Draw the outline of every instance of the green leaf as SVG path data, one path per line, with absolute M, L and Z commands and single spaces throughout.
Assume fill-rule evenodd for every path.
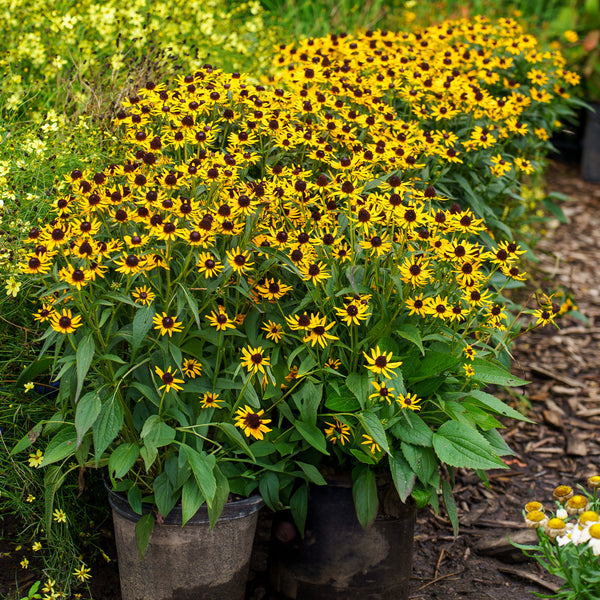
M 23 385 L 28 382 L 32 381 L 39 375 L 43 373 L 48 373 L 53 363 L 53 358 L 49 356 L 43 356 L 43 357 L 29 365 L 25 370 L 21 372 L 15 383 L 15 387 L 18 389 L 22 389 Z
M 78 344 L 76 352 L 76 362 L 77 384 L 74 400 L 76 404 L 85 381 L 86 376 L 93 359 L 96 349 L 92 333 L 90 333 Z
M 199 452 L 188 446 L 182 446 L 182 450 L 186 453 L 187 460 L 191 468 L 199 488 L 204 496 L 208 507 L 211 508 L 217 489 L 217 484 L 214 472 L 216 461 L 214 456 Z
M 362 407 L 354 395 L 350 395 L 349 390 L 347 395 L 336 395 L 327 393 L 325 403 L 325 407 L 334 412 L 353 412 L 358 410 Z M 345 391 L 343 386 L 342 391 L 343 393 Z
M 453 495 L 451 483 L 446 480 L 442 480 L 442 494 L 445 508 L 448 516 L 453 528 L 454 538 L 458 535 L 459 524 L 458 519 L 457 509 Z
M 504 439 L 501 435 L 498 430 L 492 429 L 493 430 L 483 431 L 482 434 L 490 444 L 498 456 L 514 455 L 514 451 L 510 448 Z
M 325 485 L 326 481 L 320 472 L 317 467 L 311 464 L 299 461 L 296 461 L 296 463 L 302 470 L 306 476 L 307 480 L 317 485 Z
M 249 456 L 252 460 L 256 460 L 253 452 L 238 428 L 237 428 L 231 423 L 217 423 L 213 424 L 225 433 L 231 442 Z
M 132 355 L 135 355 L 146 335 L 153 325 L 153 318 L 155 314 L 154 305 L 150 305 L 145 307 L 138 309 L 134 317 L 132 328 L 132 338 L 131 342 L 132 346 Z
M 228 500 L 230 489 L 229 482 L 227 478 L 216 465 L 214 471 L 216 482 L 216 491 L 212 505 L 208 507 L 209 521 L 211 529 L 214 527 L 223 510 L 224 507 Z
M 94 425 L 93 434 L 95 458 L 97 465 L 103 453 L 111 442 L 117 437 L 122 428 L 124 417 L 123 409 L 120 403 L 114 397 L 103 404 L 99 415 Z
M 403 338 L 409 341 L 419 348 L 422 355 L 426 354 L 423 346 L 420 332 L 419 328 L 413 325 L 409 324 L 404 324 L 395 331 L 398 336 Z
M 432 478 L 437 475 L 438 462 L 432 448 L 426 447 L 419 447 L 403 442 L 401 445 L 402 452 L 410 466 L 421 482 L 425 485 L 431 483 Z
M 457 365 L 458 359 L 448 351 L 441 352 L 443 351 L 429 350 L 424 359 L 419 363 L 419 367 L 416 373 L 410 378 L 407 373 L 407 379 L 412 380 L 419 380 L 429 378 L 435 375 L 440 375 L 447 370 Z
M 369 378 L 367 374 L 361 373 L 350 373 L 346 379 L 346 386 L 355 396 L 359 401 L 361 408 L 364 408 L 365 403 L 370 393 Z
M 201 329 L 201 324 L 199 314 L 198 304 L 195 298 L 190 293 L 187 287 L 181 284 L 181 282 L 177 285 L 179 285 L 181 291 L 185 297 L 193 315 L 195 319 L 198 329 Z
M 542 201 L 543 206 L 561 223 L 566 224 L 568 223 L 568 220 L 560 206 L 552 201 L 549 197 L 545 197 Z
M 517 420 L 524 421 L 530 423 L 534 423 L 534 422 L 493 395 L 480 390 L 471 390 L 467 397 L 470 398 L 474 398 L 480 406 L 483 406 L 498 414 Z
M 279 495 L 279 478 L 273 471 L 266 471 L 259 481 L 259 491 L 266 505 L 274 511 L 281 510 L 281 503 Z
M 154 516 L 150 513 L 148 513 L 140 518 L 136 524 L 135 529 L 135 533 L 136 543 L 142 560 L 144 560 L 147 549 L 149 544 L 150 538 L 154 528 L 155 522 Z
M 76 448 L 78 449 L 85 434 L 95 422 L 100 412 L 102 404 L 97 392 L 93 391 L 86 394 L 80 399 L 76 407 L 75 420 L 75 426 L 77 433 L 77 437 Z
M 401 453 L 396 451 L 388 458 L 392 479 L 402 502 L 405 502 L 412 491 L 416 480 L 416 475 L 410 467 L 410 466 Z
M 127 473 L 135 463 L 139 456 L 139 449 L 137 445 L 132 443 L 123 443 L 114 450 L 109 458 L 108 467 L 111 477 L 119 479 L 126 475 Z
M 17 444 L 11 449 L 10 454 L 11 456 L 20 452 L 30 447 L 37 439 L 41 433 L 44 421 L 42 421 L 29 430 L 27 434 L 21 438 Z
M 462 468 L 482 469 L 507 468 L 501 459 L 497 457 L 494 450 L 488 441 L 477 431 L 465 423 L 454 421 L 446 421 L 433 436 L 433 446 L 437 455 L 442 462 L 451 466 Z
M 401 412 L 403 418 L 396 423 L 391 429 L 394 436 L 400 440 L 415 445 L 429 447 L 432 445 L 433 433 L 429 426 L 425 422 L 422 418 L 413 411 L 406 410 Z
M 127 496 L 128 502 L 134 512 L 140 515 L 142 514 L 142 496 L 140 488 L 136 485 L 132 485 L 127 492 Z
M 377 514 L 378 504 L 376 481 L 375 475 L 372 470 L 368 467 L 362 465 L 354 468 L 353 473 L 353 480 L 352 491 L 357 517 L 362 526 L 366 528 L 373 522 Z
M 312 446 L 324 454 L 329 455 L 329 454 L 326 448 L 326 439 L 322 431 L 315 425 L 309 424 L 297 419 L 295 422 L 295 427 L 304 439 Z
M 152 446 L 147 446 L 145 445 L 140 448 L 140 455 L 144 462 L 147 473 L 150 469 L 155 460 L 158 455 L 158 451 L 156 447 Z
M 202 504 L 205 500 L 194 477 L 190 477 L 183 486 L 182 491 L 182 526 L 186 524 L 192 516 L 194 516 Z
M 510 387 L 527 385 L 530 382 L 515 377 L 507 370 L 497 365 L 490 364 L 489 362 L 482 359 L 476 359 L 471 363 L 475 374 L 474 378 L 481 382 L 491 384 Z
M 48 445 L 44 453 L 42 465 L 46 466 L 55 462 L 61 461 L 75 453 L 76 449 L 76 443 L 77 437 L 75 428 L 71 425 L 67 425 L 61 428 Z
M 302 536 L 304 536 L 308 504 L 308 486 L 302 484 L 293 494 L 290 499 L 290 510 L 295 523 Z
M 153 480 L 153 488 L 155 500 L 159 512 L 163 517 L 167 516 L 175 505 L 177 499 L 173 493 L 173 486 L 165 470 L 163 471 Z
M 140 435 L 145 444 L 156 448 L 168 445 L 174 441 L 176 433 L 175 429 L 164 423 L 159 415 L 151 415 L 145 422 Z
M 374 412 L 360 412 L 355 414 L 359 421 L 367 432 L 380 447 L 384 451 L 388 453 L 390 451 L 386 433 L 379 417 Z

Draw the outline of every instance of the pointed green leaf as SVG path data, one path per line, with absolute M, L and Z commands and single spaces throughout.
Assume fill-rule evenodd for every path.
M 217 484 L 214 472 L 216 461 L 214 456 L 199 452 L 188 446 L 182 446 L 182 450 L 186 453 L 187 460 L 191 468 L 199 488 L 203 495 L 209 508 L 212 506 L 217 489 Z
M 154 528 L 155 522 L 154 516 L 150 513 L 141 517 L 136 524 L 135 529 L 135 533 L 136 543 L 142 560 L 144 560 L 152 532 Z
M 95 352 L 95 344 L 92 333 L 89 333 L 78 345 L 76 352 L 76 363 L 77 383 L 74 401 L 77 402 L 85 381 L 86 376 L 93 359 Z
M 326 439 L 322 431 L 315 425 L 308 424 L 298 419 L 295 422 L 296 428 L 303 438 L 312 446 L 324 454 L 328 455 L 329 454 L 326 448 Z
M 364 528 L 368 527 L 374 520 L 377 514 L 378 506 L 378 501 L 375 475 L 369 467 L 361 466 L 355 468 L 353 472 L 353 481 L 352 490 L 355 507 L 358 520 Z
M 201 492 L 194 477 L 190 477 L 183 486 L 182 491 L 182 526 L 186 524 L 192 516 L 194 516 L 204 501 L 204 497 Z
M 396 451 L 388 458 L 392 479 L 402 502 L 404 503 L 413 490 L 416 479 L 416 475 L 402 454 L 398 451 Z
M 475 359 L 472 363 L 475 378 L 479 381 L 485 383 L 511 387 L 527 385 L 529 382 L 513 376 L 509 371 L 498 365 L 494 365 L 482 359 Z
M 103 404 L 99 415 L 94 425 L 93 434 L 95 457 L 96 463 L 98 463 L 103 453 L 111 442 L 115 439 L 121 430 L 124 417 L 123 409 L 119 402 L 114 397 Z
M 419 446 L 430 447 L 432 444 L 433 432 L 421 417 L 413 411 L 407 410 L 402 412 L 402 418 L 391 429 L 394 436 L 398 439 L 405 442 Z
M 153 304 L 145 307 L 138 309 L 134 317 L 132 329 L 132 354 L 136 353 L 146 335 L 150 330 L 153 324 L 153 318 L 155 314 L 155 310 Z
M 454 421 L 446 421 L 433 436 L 433 446 L 437 455 L 442 462 L 452 466 L 461 468 L 482 469 L 507 468 L 502 460 L 498 458 L 492 446 L 480 433 L 465 423 Z
M 77 433 L 77 438 L 76 447 L 79 448 L 82 439 L 85 434 L 95 422 L 101 410 L 101 401 L 97 392 L 93 391 L 86 394 L 80 399 L 76 407 L 75 420 L 75 426 Z
M 214 471 L 216 482 L 216 491 L 212 505 L 208 507 L 209 521 L 211 529 L 214 527 L 223 510 L 224 507 L 228 500 L 230 489 L 229 482 L 227 478 L 216 465 Z
M 126 475 L 129 470 L 133 467 L 139 456 L 139 450 L 138 446 L 132 443 L 123 443 L 116 448 L 112 453 L 109 459 L 108 468 L 112 478 L 120 479 Z
M 356 414 L 356 416 L 367 432 L 383 451 L 388 453 L 390 451 L 386 433 L 379 417 L 375 414 L 371 412 L 361 412 Z

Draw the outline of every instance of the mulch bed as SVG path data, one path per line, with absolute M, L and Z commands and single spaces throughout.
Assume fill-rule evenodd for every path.
M 562 207 L 569 220 L 568 225 L 553 221 L 546 225 L 545 235 L 535 249 L 540 262 L 531 269 L 535 285 L 546 292 L 561 286 L 570 291 L 589 325 L 568 316 L 561 321 L 560 328 L 537 329 L 519 338 L 514 348 L 514 374 L 532 383 L 504 399 L 524 410 L 535 423 L 508 423 L 503 435 L 516 454 L 507 460 L 508 469 L 489 472 L 489 487 L 484 486 L 473 473 L 459 471 L 455 490 L 461 526 L 458 538 L 453 537 L 450 523 L 443 513 L 436 515 L 429 508 L 419 512 L 415 534 L 414 564 L 409 596 L 411 600 L 458 599 L 481 600 L 512 600 L 533 597 L 532 592 L 545 593 L 558 589 L 560 582 L 509 545 L 506 538 L 522 541 L 535 534 L 523 526 L 521 513 L 524 503 L 533 498 L 549 502 L 554 487 L 562 483 L 573 485 L 600 471 L 600 370 L 600 185 L 581 181 L 576 165 L 554 162 L 548 170 L 547 187 L 568 196 Z M 248 600 L 266 599 L 266 567 L 270 515 L 263 509 L 255 544 L 247 595 Z M 104 549 L 115 560 L 92 565 L 91 588 L 94 600 L 120 600 L 116 554 L 108 529 Z M 8 540 L 15 525 L 5 518 L 0 544 L 0 595 L 7 593 L 14 581 L 15 555 L 7 557 L 2 554 L 15 548 Z

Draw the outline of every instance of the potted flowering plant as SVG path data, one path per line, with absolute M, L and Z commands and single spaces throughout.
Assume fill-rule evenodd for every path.
M 377 514 L 377 475 L 387 472 L 398 498 L 436 504 L 440 489 L 454 523 L 451 476 L 454 466 L 482 470 L 504 466 L 499 456 L 509 451 L 498 433 L 498 416 L 524 417 L 481 388 L 487 384 L 521 385 L 497 360 L 515 331 L 503 291 L 524 279 L 517 262 L 523 251 L 516 241 L 494 241 L 476 208 L 482 203 L 466 180 L 461 185 L 480 203 L 471 207 L 447 188 L 452 166 L 472 154 L 483 178 L 491 172 L 506 186 L 517 186 L 525 155 L 497 159 L 491 154 L 527 129 L 519 101 L 501 115 L 481 112 L 479 95 L 467 95 L 474 78 L 468 62 L 453 78 L 448 106 L 464 97 L 456 118 L 471 125 L 452 131 L 452 119 L 433 129 L 431 119 L 417 120 L 426 105 L 436 103 L 441 92 L 423 80 L 416 103 L 398 103 L 392 87 L 396 71 L 362 59 L 366 47 L 394 48 L 395 65 L 403 65 L 404 52 L 423 37 L 370 32 L 358 41 L 344 40 L 355 59 L 341 58 L 335 43 L 328 56 L 323 44 L 297 58 L 316 66 L 293 66 L 271 84 L 252 84 L 246 75 L 224 73 L 207 65 L 172 86 L 151 83 L 126 101 L 116 117 L 127 158 L 96 173 L 78 169 L 70 173 L 68 190 L 56 198 L 53 220 L 28 232 L 31 249 L 22 268 L 41 285 L 38 320 L 48 324 L 41 355 L 54 351 L 59 411 L 40 466 L 65 464 L 74 456 L 80 465 L 107 465 L 112 487 L 127 494 L 128 504 L 139 514 L 144 501 L 155 508 L 135 525 L 140 548 L 146 547 L 155 519 L 160 523 L 180 501 L 184 523 L 206 502 L 211 523 L 216 523 L 230 492 L 245 497 L 257 490 L 271 509 L 289 506 L 300 530 L 306 521 L 310 483 L 322 485 L 329 470 L 342 468 L 350 472 L 359 522 L 367 526 Z M 475 50 L 494 28 L 485 22 L 469 42 L 470 23 L 460 22 L 452 30 Z M 551 322 L 559 307 L 542 296 L 532 312 L 535 326 Z M 440 78 L 446 67 L 437 57 L 453 51 L 452 36 L 430 47 Z M 484 128 L 501 116 L 506 127 L 483 143 Z M 36 440 L 31 434 L 14 451 L 24 450 Z M 498 33 L 502 40 L 515 33 L 512 24 Z

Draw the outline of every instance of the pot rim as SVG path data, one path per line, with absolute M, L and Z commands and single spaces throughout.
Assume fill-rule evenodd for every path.
M 217 521 L 229 521 L 244 518 L 251 515 L 261 509 L 264 505 L 264 501 L 259 493 L 255 493 L 248 497 L 230 501 L 226 503 Z M 136 523 L 143 515 L 159 512 L 156 505 L 142 502 L 142 516 L 134 511 L 129 503 L 126 494 L 114 491 L 111 487 L 109 482 L 105 480 L 105 486 L 107 490 L 109 503 L 113 511 L 123 518 Z M 182 504 L 176 504 L 167 515 L 163 517 L 162 525 L 175 525 L 181 527 L 182 521 Z M 192 525 L 210 523 L 207 504 L 203 503 L 198 510 L 186 523 Z

